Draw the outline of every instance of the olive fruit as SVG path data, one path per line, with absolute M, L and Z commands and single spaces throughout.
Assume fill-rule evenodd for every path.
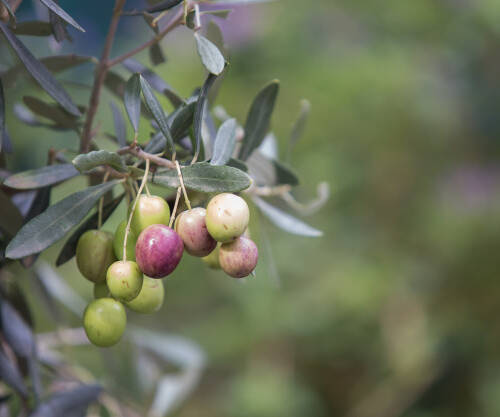
M 123 301 L 130 301 L 138 296 L 143 284 L 143 275 L 136 262 L 132 261 L 116 261 L 108 268 L 106 282 L 109 290 L 114 298 Z
M 234 241 L 221 245 L 219 255 L 219 260 L 221 268 L 230 276 L 236 278 L 240 278 L 248 276 L 256 267 L 258 259 L 258 250 L 256 244 L 250 239 L 244 236 L 242 236 Z
M 205 221 L 206 211 L 204 208 L 199 207 L 181 213 L 177 218 L 175 224 L 175 230 L 179 235 L 183 241 L 185 250 L 190 254 L 194 256 L 203 257 L 208 255 L 213 251 L 217 244 L 213 237 L 208 233 Z
M 127 220 L 123 220 L 118 226 L 115 232 L 113 242 L 113 247 L 116 258 L 123 261 L 123 247 L 127 222 Z M 135 261 L 135 244 L 137 239 L 137 235 L 131 227 L 127 239 L 126 250 L 126 254 L 127 260 Z
M 88 338 L 93 344 L 102 347 L 108 347 L 117 343 L 121 338 L 124 332 L 126 325 L 126 315 L 124 307 L 120 302 L 110 298 L 101 298 L 91 302 L 87 307 L 84 313 L 83 322 L 85 331 Z
M 127 302 L 125 306 L 138 313 L 149 314 L 158 311 L 162 306 L 164 298 L 164 286 L 162 280 L 150 278 L 151 277 L 144 276 L 142 288 L 138 296 L 131 301 Z
M 232 241 L 242 235 L 245 231 L 249 222 L 249 209 L 247 204 L 244 199 L 234 194 L 226 193 L 222 193 L 212 198 L 207 206 L 206 213 L 206 224 L 208 231 L 213 238 L 218 241 L 224 243 Z
M 182 240 L 174 230 L 167 226 L 159 224 L 155 224 L 148 227 L 142 231 L 138 238 L 136 245 L 136 260 L 141 271 L 146 275 L 153 278 L 162 278 L 170 274 L 177 266 L 182 256 L 184 246 Z
M 116 260 L 113 249 L 113 237 L 111 233 L 98 230 L 89 230 L 82 234 L 78 241 L 76 251 L 76 260 L 78 268 L 84 277 L 95 283 L 103 282 L 106 278 L 106 272 L 109 266 Z
M 109 290 L 105 281 L 103 282 L 94 284 L 93 294 L 95 299 L 104 298 L 108 297 L 109 295 Z
M 202 258 L 202 260 L 209 268 L 214 269 L 221 269 L 219 258 L 220 244 L 217 244 L 216 248 L 208 255 Z
M 131 226 L 137 236 L 147 227 L 154 224 L 159 224 L 168 225 L 170 218 L 170 209 L 166 201 L 162 198 L 158 196 L 153 196 L 141 195 L 138 199 L 131 222 Z

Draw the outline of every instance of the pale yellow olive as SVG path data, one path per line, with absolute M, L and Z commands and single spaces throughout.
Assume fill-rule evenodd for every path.
M 219 242 L 226 243 L 234 240 L 243 234 L 248 227 L 249 219 L 249 209 L 247 204 L 244 199 L 234 194 L 226 193 L 221 193 L 212 198 L 207 206 L 205 220 L 208 231 L 213 238 Z

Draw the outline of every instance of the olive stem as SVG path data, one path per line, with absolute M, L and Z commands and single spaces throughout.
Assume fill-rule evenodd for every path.
M 102 225 L 103 203 L 104 205 L 104 197 L 105 196 L 101 197 L 99 201 L 98 212 L 98 229 L 101 229 Z M 103 184 L 106 183 L 110 175 L 110 173 L 111 172 L 107 171 L 106 172 L 103 179 Z
M 184 183 L 182 173 L 178 161 L 176 160 L 175 162 L 181 187 L 184 195 L 185 202 L 189 210 L 191 210 L 191 206 L 187 193 Z
M 123 247 L 123 261 L 126 262 L 126 247 L 128 236 L 130 230 L 132 218 L 136 207 L 138 199 L 139 199 L 144 187 L 146 184 L 149 172 L 150 164 L 149 159 L 146 159 L 146 163 L 145 172 L 142 181 L 135 199 L 134 200 L 133 204 L 128 220 L 125 232 Z
M 172 210 L 172 215 L 169 222 L 169 227 L 172 228 L 176 215 L 177 207 L 178 209 L 178 204 L 180 199 L 181 191 L 181 187 L 178 187 L 177 192 L 176 199 L 174 205 L 173 212 Z

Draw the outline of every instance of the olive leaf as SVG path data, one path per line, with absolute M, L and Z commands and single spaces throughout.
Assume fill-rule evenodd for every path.
M 74 158 L 72 162 L 76 169 L 82 173 L 86 172 L 96 167 L 103 165 L 107 165 L 115 169 L 120 172 L 126 172 L 127 169 L 120 155 L 114 152 L 110 152 L 105 150 L 101 150 L 97 151 L 93 151 L 85 154 L 81 154 Z
M 151 62 L 154 66 L 156 66 L 166 62 L 166 59 L 162 49 L 159 43 L 154 43 L 149 49 L 149 54 Z
M 3 147 L 5 131 L 5 101 L 3 85 L 1 78 L 0 80 L 0 152 L 2 151 Z
M 275 207 L 256 196 L 253 196 L 252 199 L 256 205 L 265 216 L 274 224 L 283 230 L 289 233 L 303 236 L 314 237 L 319 237 L 323 235 L 323 232 L 312 227 L 291 215 Z
M 260 91 L 254 100 L 249 111 L 245 125 L 245 134 L 239 155 L 239 159 L 246 160 L 257 147 L 261 144 L 269 129 L 271 116 L 274 109 L 275 104 L 279 89 L 279 81 L 274 80 Z
M 60 84 L 55 79 L 46 67 L 39 61 L 32 54 L 25 46 L 11 31 L 3 22 L 0 22 L 0 29 L 9 43 L 28 71 L 46 92 L 64 108 L 70 113 L 76 116 L 80 116 L 81 114 L 79 110 L 70 97 Z
M 292 169 L 275 159 L 265 157 L 259 150 L 255 150 L 247 161 L 250 174 L 255 181 L 257 185 L 268 186 L 287 185 L 295 186 L 299 184 L 299 180 L 298 177 Z
M 78 118 L 68 113 L 61 107 L 57 104 L 47 103 L 35 97 L 29 96 L 23 97 L 23 102 L 30 111 L 37 115 L 53 121 L 57 127 L 64 129 L 77 129 L 78 125 L 79 125 Z
M 19 370 L 9 359 L 1 350 L 0 352 L 0 379 L 16 391 L 23 397 L 26 398 L 28 395 L 28 390 L 24 383 L 22 376 Z
M 165 0 L 157 4 L 146 9 L 147 13 L 154 13 L 163 11 L 168 10 L 176 6 L 182 2 L 184 0 Z
M 194 36 L 196 41 L 197 49 L 199 55 L 203 64 L 207 70 L 211 73 L 215 75 L 221 74 L 224 69 L 225 65 L 225 59 L 223 55 L 214 43 L 209 40 L 197 32 L 195 32 Z
M 128 115 L 130 121 L 136 133 L 138 132 L 140 119 L 141 100 L 140 95 L 141 90 L 140 79 L 140 74 L 133 74 L 126 83 L 123 97 L 124 101 L 125 108 Z
M 106 183 L 90 187 L 82 191 L 74 193 L 48 208 L 47 210 L 24 225 L 7 247 L 5 256 L 12 259 L 18 259 L 36 253 L 40 252 L 59 240 L 73 227 L 81 221 L 101 196 L 114 187 L 120 180 L 116 180 Z
M 14 236 L 21 227 L 23 222 L 23 218 L 21 214 L 18 209 L 11 200 L 4 192 L 0 190 L 0 230 L 9 235 L 10 236 Z
M 199 154 L 202 140 L 202 135 L 203 119 L 206 111 L 207 101 L 207 96 L 210 90 L 210 89 L 217 77 L 215 74 L 210 73 L 207 78 L 202 87 L 199 94 L 194 115 L 194 125 L 193 125 L 195 140 L 195 149 L 194 160 L 196 160 Z
M 23 22 L 19 22 L 13 30 L 16 35 L 41 36 L 41 37 L 48 36 L 52 35 L 52 27 L 49 22 L 41 21 L 25 21 Z
M 238 125 L 236 119 L 233 118 L 226 121 L 221 125 L 218 131 L 216 136 L 212 158 L 210 163 L 213 165 L 225 165 L 229 160 L 232 156 L 235 148 L 236 142 L 236 130 Z
M 72 164 L 59 164 L 57 165 L 51 165 L 38 169 L 30 170 L 15 174 L 7 178 L 3 184 L 11 188 L 18 189 L 33 189 L 40 188 L 62 182 L 79 175 L 79 173 Z
M 52 0 L 38 0 L 42 3 L 54 13 L 58 16 L 63 20 L 78 30 L 82 32 L 85 32 L 85 30 L 66 12 L 55 2 Z
M 113 114 L 113 118 L 116 136 L 119 145 L 123 147 L 127 145 L 127 137 L 126 139 L 127 134 L 125 120 L 124 120 L 122 112 L 115 103 L 111 100 L 110 105 Z

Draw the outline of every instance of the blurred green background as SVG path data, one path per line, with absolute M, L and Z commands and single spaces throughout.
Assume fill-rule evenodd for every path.
M 174 414 L 183 417 L 291 417 L 298 416 L 397 417 L 500 416 L 500 290 L 497 253 L 500 249 L 500 169 L 498 165 L 500 122 L 500 1 L 439 0 L 395 1 L 316 0 L 312 2 L 286 0 L 241 8 L 222 24 L 229 45 L 231 65 L 217 102 L 243 122 L 253 96 L 271 78 L 281 79 L 281 90 L 272 126 L 285 157 L 289 134 L 303 97 L 312 102 L 312 112 L 305 134 L 293 153 L 293 165 L 303 181 L 294 194 L 301 202 L 315 197 L 317 183 L 328 180 L 333 196 L 323 210 L 304 220 L 324 231 L 322 239 L 302 238 L 285 234 L 262 219 L 253 225 L 262 255 L 256 277 L 242 283 L 204 268 L 198 260 L 185 257 L 175 275 L 166 281 L 166 302 L 160 313 L 146 318 L 129 315 L 129 321 L 147 328 L 175 333 L 195 341 L 207 354 L 207 367 L 198 388 Z M 169 61 L 154 70 L 186 96 L 205 78 L 189 31 L 182 29 L 162 42 Z M 8 119 L 17 154 L 8 161 L 12 171 L 45 164 L 48 147 L 77 147 L 76 134 L 44 132 L 23 126 L 12 117 Z M 120 362 L 132 353 L 125 342 L 106 354 L 95 348 L 79 348 L 70 353 L 125 396 L 139 396 L 134 377 Z M 142 21 L 125 20 L 115 54 L 125 51 L 151 36 Z M 38 331 L 54 330 L 54 324 L 25 272 L 16 269 L 30 295 Z M 70 285 L 90 300 L 91 286 L 80 277 L 73 261 L 57 270 Z M 86 52 L 97 55 L 102 41 L 98 23 L 93 33 L 75 40 Z M 105 95 L 98 120 L 110 132 L 109 95 Z M 91 66 L 60 78 L 90 81 Z M 55 190 L 54 200 L 83 183 L 77 180 Z M 82 22 L 94 20 L 92 6 L 79 11 Z M 125 208 L 105 225 L 111 231 L 125 214 Z M 7 93 L 14 102 L 27 92 L 20 87 Z M 79 319 L 67 313 L 63 323 L 76 327 Z M 86 104 L 86 90 L 74 90 L 80 104 Z M 48 251 L 45 259 L 53 263 L 60 245 Z M 274 276 L 272 258 L 279 273 L 279 283 Z M 139 60 L 150 66 L 146 53 Z

